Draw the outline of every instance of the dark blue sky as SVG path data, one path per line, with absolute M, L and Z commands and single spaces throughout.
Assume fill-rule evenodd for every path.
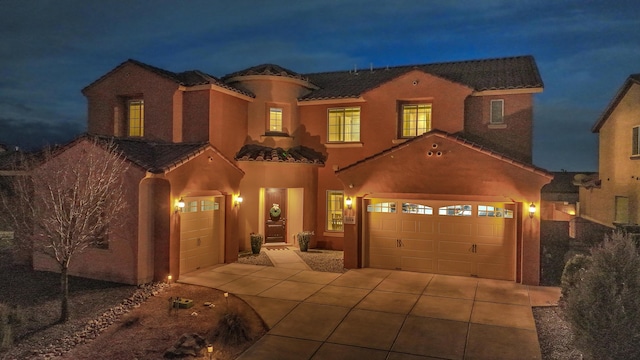
M 238 1 L 209 0 L 197 1 L 50 1 L 0 0 L 0 143 L 30 148 L 67 141 L 86 130 L 86 102 L 79 90 L 129 58 L 173 71 L 197 69 L 218 76 L 263 63 L 275 63 L 301 73 L 362 68 L 462 60 L 531 54 L 536 58 L 546 90 L 535 96 L 534 163 L 549 170 L 597 170 L 597 136 L 589 130 L 629 74 L 640 72 L 640 6 L 637 1 L 482 0 L 410 1 L 406 0 Z

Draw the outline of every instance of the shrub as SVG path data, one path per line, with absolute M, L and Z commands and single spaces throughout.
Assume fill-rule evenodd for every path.
M 628 235 L 617 232 L 610 236 L 606 236 L 603 244 L 592 250 L 591 264 L 569 294 L 566 304 L 567 315 L 573 329 L 577 345 L 596 359 L 640 359 L 640 303 L 640 256 L 634 243 Z
M 297 238 L 299 245 L 300 251 L 306 251 L 308 250 L 308 246 L 311 239 L 311 236 L 315 234 L 311 231 L 304 231 L 297 234 Z
M 254 254 L 259 254 L 261 249 L 262 244 L 264 239 L 263 235 L 255 233 L 251 233 L 250 236 L 250 241 L 253 255 Z
M 1 303 L 0 304 L 0 350 L 5 350 L 9 348 L 13 345 L 14 335 L 14 330 L 16 326 L 23 322 L 23 317 L 21 312 L 18 308 L 14 307 Z
M 591 257 L 587 255 L 577 254 L 568 260 L 564 267 L 561 278 L 562 296 L 566 298 L 572 290 L 573 290 L 584 275 L 584 274 L 589 267 L 591 263 Z
M 228 311 L 221 317 L 213 334 L 215 338 L 225 345 L 235 346 L 251 340 L 249 324 L 243 315 L 235 311 Z

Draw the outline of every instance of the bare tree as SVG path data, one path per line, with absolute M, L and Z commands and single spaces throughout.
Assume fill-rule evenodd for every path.
M 68 272 L 72 259 L 90 246 L 101 246 L 108 238 L 111 224 L 122 214 L 125 204 L 123 177 L 128 167 L 126 162 L 113 143 L 103 143 L 98 140 L 84 139 L 64 151 L 47 151 L 39 163 L 28 171 L 29 176 L 17 176 L 12 183 L 13 203 L 3 200 L 6 209 L 11 215 L 15 230 L 21 234 L 32 234 L 29 239 L 34 251 L 44 253 L 56 261 L 61 277 L 61 308 L 60 323 L 69 320 L 69 308 L 68 301 L 69 289 Z

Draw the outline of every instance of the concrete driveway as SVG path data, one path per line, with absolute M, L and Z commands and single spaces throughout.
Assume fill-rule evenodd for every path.
M 252 306 L 262 317 L 270 328 L 267 334 L 244 353 L 239 359 L 314 359 L 418 360 L 423 359 L 540 359 L 541 355 L 531 306 L 544 304 L 557 299 L 558 289 L 533 287 L 502 281 L 376 269 L 362 269 L 350 270 L 344 274 L 240 264 L 235 263 L 215 267 L 180 276 L 180 282 L 216 288 L 239 296 Z

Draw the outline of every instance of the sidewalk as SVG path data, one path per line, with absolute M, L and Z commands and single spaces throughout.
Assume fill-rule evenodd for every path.
M 266 246 L 263 247 L 263 251 L 269 258 L 273 264 L 277 268 L 281 268 L 303 270 L 311 270 L 311 268 L 294 252 L 293 247 L 275 247 L 271 248 Z

